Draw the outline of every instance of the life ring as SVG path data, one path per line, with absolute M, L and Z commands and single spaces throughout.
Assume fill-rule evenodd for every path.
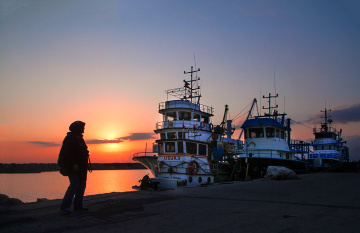
M 205 126 L 205 122 L 201 122 L 200 124 L 200 128 L 203 129 Z
M 212 123 L 209 123 L 209 126 L 210 130 L 213 130 L 214 127 Z
M 195 175 L 199 172 L 200 167 L 198 162 L 194 160 L 190 162 L 189 165 L 189 170 L 190 174 Z

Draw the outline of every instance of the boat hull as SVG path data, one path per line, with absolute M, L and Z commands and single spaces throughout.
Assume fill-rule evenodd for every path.
M 151 172 L 154 177 L 157 177 L 158 175 L 158 173 L 156 167 L 158 161 L 158 157 L 156 156 L 135 156 L 134 155 L 133 160 L 140 163 L 147 168 Z
M 303 161 L 299 160 L 289 160 L 285 159 L 267 158 L 239 158 L 238 161 L 238 170 L 240 174 L 237 175 L 243 178 L 246 178 L 247 176 L 251 178 L 259 178 L 263 177 L 266 173 L 268 167 L 271 166 L 280 166 L 288 168 L 299 174 L 308 172 L 307 164 Z
M 166 189 L 180 187 L 185 186 L 189 187 L 190 186 L 196 186 L 209 184 L 213 184 L 214 182 L 214 176 L 212 175 L 195 175 L 191 176 L 187 175 L 180 175 L 176 176 L 167 177 L 165 176 L 152 178 L 151 180 L 153 184 L 155 189 L 159 188 L 162 189 Z
M 336 159 L 322 158 L 318 158 L 316 159 L 309 159 L 309 163 L 312 168 L 318 168 L 316 169 L 325 168 L 333 167 L 342 162 L 343 161 Z

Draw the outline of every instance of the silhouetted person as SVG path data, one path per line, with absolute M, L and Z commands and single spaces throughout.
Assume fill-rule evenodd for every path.
M 71 214 L 70 207 L 74 198 L 74 210 L 87 210 L 87 208 L 83 206 L 83 199 L 86 186 L 87 174 L 88 163 L 89 157 L 89 152 L 86 144 L 83 138 L 83 135 L 85 127 L 85 123 L 80 121 L 75 121 L 70 125 L 69 129 L 70 131 L 64 139 L 60 152 L 59 161 L 61 157 L 63 161 L 57 163 L 61 166 L 60 171 L 64 176 L 68 176 L 70 184 L 64 196 L 61 206 L 61 211 L 65 214 Z

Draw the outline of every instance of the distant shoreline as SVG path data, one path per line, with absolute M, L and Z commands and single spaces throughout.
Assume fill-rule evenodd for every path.
M 55 163 L 34 163 L 18 164 L 14 163 L 8 164 L 0 163 L 0 174 L 3 173 L 36 173 L 54 171 L 59 171 L 59 166 Z M 92 163 L 92 169 L 95 170 L 125 170 L 142 169 L 146 169 L 142 164 L 138 163 Z

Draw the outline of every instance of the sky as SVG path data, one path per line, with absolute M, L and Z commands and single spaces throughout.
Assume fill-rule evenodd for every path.
M 286 112 L 293 121 L 292 138 L 310 142 L 313 138 L 312 128 L 320 123 L 320 110 L 329 109 L 334 122 L 332 126 L 343 131 L 342 135 L 350 149 L 350 159 L 357 162 L 360 158 L 360 12 L 359 1 L 337 0 L 320 1 L 316 0 L 291 1 L 283 0 L 256 1 L 204 0 L 179 1 L 101 0 L 0 0 L 0 163 L 56 163 L 61 145 L 71 123 L 78 120 L 86 122 L 84 137 L 88 145 L 92 162 L 132 162 L 132 157 L 135 152 L 151 151 L 152 144 L 159 137 L 154 134 L 155 124 L 163 120 L 158 111 L 158 104 L 167 100 L 165 90 L 181 87 L 191 66 L 200 68 L 202 98 L 200 103 L 214 107 L 213 124 L 221 124 L 225 103 L 229 105 L 229 120 L 241 114 L 254 98 L 258 99 L 259 107 L 267 103 L 259 97 L 277 92 L 279 112 Z M 243 117 L 233 122 L 239 127 Z M 238 137 L 240 129 L 233 136 Z

